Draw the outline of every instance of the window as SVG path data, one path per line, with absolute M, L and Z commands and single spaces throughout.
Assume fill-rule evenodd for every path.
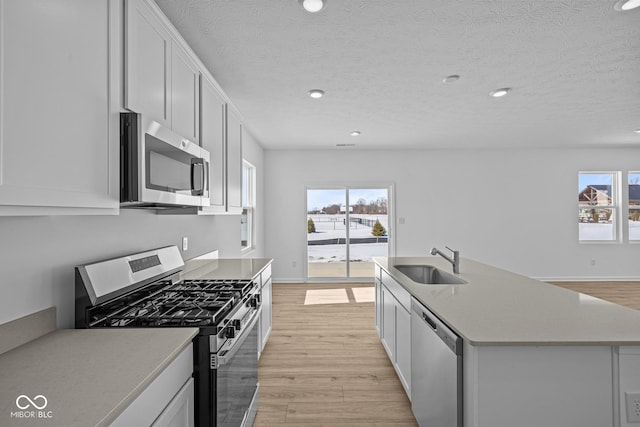
M 242 181 L 242 204 L 243 208 L 241 216 L 241 247 L 242 251 L 248 251 L 254 248 L 254 226 L 255 204 L 255 167 L 245 160 L 243 160 Z
M 640 172 L 629 172 L 628 177 L 628 216 L 629 238 L 630 241 L 640 241 Z
M 578 207 L 579 241 L 618 241 L 617 220 L 619 201 L 618 182 L 619 172 L 580 172 L 578 187 Z

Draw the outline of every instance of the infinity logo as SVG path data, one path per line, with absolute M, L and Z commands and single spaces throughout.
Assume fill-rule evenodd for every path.
M 25 395 L 21 395 L 16 398 L 16 405 L 19 409 L 23 410 L 28 408 L 32 406 L 39 410 L 43 409 L 47 406 L 48 402 L 45 396 L 41 395 L 36 396 L 32 399 Z M 41 399 L 42 405 L 40 406 L 35 402 Z M 24 406 L 20 404 L 23 402 L 23 404 L 25 399 L 28 402 Z

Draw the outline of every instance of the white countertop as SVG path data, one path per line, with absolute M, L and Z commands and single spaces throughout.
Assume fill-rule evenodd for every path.
M 640 345 L 640 311 L 625 307 L 467 259 L 461 258 L 459 277 L 470 283 L 459 285 L 418 285 L 393 266 L 424 264 L 432 265 L 448 273 L 452 272 L 452 265 L 440 257 L 397 257 L 393 258 L 375 257 L 374 261 L 417 299 L 472 345 Z
M 140 329 L 114 328 L 110 329 L 67 329 L 57 330 L 0 355 L 0 426 L 61 426 L 70 427 L 107 426 L 187 347 L 198 332 L 198 328 L 150 328 Z M 51 418 L 21 419 L 11 417 L 11 412 L 20 411 L 16 406 L 16 400 L 21 394 L 33 398 L 41 394 L 48 400 L 44 412 L 51 411 Z M 44 401 L 40 398 L 33 401 L 40 406 Z
M 272 259 L 260 258 L 241 258 L 237 259 L 195 259 L 186 261 L 184 270 L 181 274 L 181 279 L 232 279 L 249 280 L 254 278 L 272 262 Z

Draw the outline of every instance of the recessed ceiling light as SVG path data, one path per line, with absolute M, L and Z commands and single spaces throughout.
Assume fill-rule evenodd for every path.
M 350 131 L 350 136 L 358 136 L 360 135 L 360 131 L 352 131 L 351 133 Z
M 318 11 L 322 10 L 325 5 L 325 0 L 299 0 L 299 2 L 303 7 L 306 11 L 313 13 L 320 12 Z
M 512 88 L 499 88 L 501 89 L 497 89 L 490 92 L 490 96 L 497 98 L 505 96 L 511 89 Z
M 316 99 L 320 98 L 324 96 L 324 91 L 319 89 L 313 89 L 308 92 L 308 95 L 312 98 Z
M 336 144 L 337 147 L 355 147 L 355 144 L 352 143 L 348 144 L 342 143 L 340 144 Z
M 614 6 L 614 9 L 618 11 L 626 11 L 634 9 L 640 7 L 640 0 L 618 0 Z
M 636 129 L 633 131 L 636 133 L 640 133 L 640 128 Z
M 458 75 L 450 75 L 446 77 L 443 80 L 444 83 L 452 83 L 457 81 L 461 77 Z

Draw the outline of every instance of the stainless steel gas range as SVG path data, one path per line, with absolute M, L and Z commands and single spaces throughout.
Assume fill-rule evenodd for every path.
M 157 327 L 199 327 L 199 332 L 194 341 L 195 425 L 199 427 L 225 427 L 252 426 L 257 408 L 258 392 L 257 372 L 258 356 L 258 321 L 261 309 L 259 285 L 250 280 L 179 280 L 184 263 L 176 245 L 76 267 L 75 302 L 76 316 L 76 328 L 102 328 L 125 327 L 134 328 Z

